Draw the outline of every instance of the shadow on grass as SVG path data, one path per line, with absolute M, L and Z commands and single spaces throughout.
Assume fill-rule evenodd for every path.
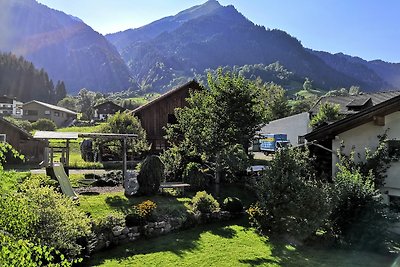
M 208 232 L 226 238 L 232 238 L 236 236 L 236 231 L 229 228 L 227 223 L 216 223 L 214 224 L 202 225 L 195 228 L 173 233 L 160 237 L 139 240 L 133 243 L 120 246 L 108 250 L 94 255 L 93 259 L 89 262 L 89 266 L 99 265 L 105 262 L 105 260 L 115 260 L 120 261 L 132 256 L 143 254 L 143 255 L 161 252 L 169 252 L 173 253 L 183 259 L 185 253 L 199 251 L 199 241 L 202 234 Z M 239 220 L 232 223 L 236 225 L 241 225 L 243 221 Z
M 239 260 L 240 263 L 244 264 L 248 264 L 250 266 L 258 266 L 268 264 L 280 264 L 280 261 L 272 259 L 256 257 L 257 258 L 251 259 Z

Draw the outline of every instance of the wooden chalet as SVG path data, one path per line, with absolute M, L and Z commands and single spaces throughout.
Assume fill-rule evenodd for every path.
M 19 153 L 25 156 L 26 162 L 37 163 L 41 162 L 43 159 L 43 153 L 44 149 L 47 145 L 47 142 L 39 140 L 34 139 L 32 135 L 16 125 L 0 117 L 0 142 L 6 142 L 13 146 Z
M 118 112 L 123 112 L 127 109 L 123 107 L 118 105 L 111 101 L 108 101 L 101 104 L 97 105 L 93 107 L 94 111 L 94 114 L 93 119 L 95 120 L 99 120 L 104 121 L 108 119 L 111 116 L 117 113 Z
M 176 108 L 181 108 L 187 105 L 186 99 L 190 96 L 190 92 L 196 90 L 202 90 L 202 87 L 194 80 L 193 80 L 164 94 L 148 103 L 135 109 L 132 112 L 141 122 L 142 127 L 146 130 L 148 142 L 151 144 L 151 150 L 154 152 L 162 150 L 167 147 L 166 141 L 164 137 L 165 133 L 164 127 L 169 123 L 176 123 L 176 118 L 174 112 Z

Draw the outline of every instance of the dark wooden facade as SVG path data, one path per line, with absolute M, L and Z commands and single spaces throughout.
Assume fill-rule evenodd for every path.
M 94 111 L 94 119 L 97 120 L 106 120 L 109 116 L 113 115 L 118 112 L 123 112 L 127 109 L 123 107 L 118 105 L 111 101 L 108 101 L 93 107 Z
M 202 87 L 195 81 L 192 81 L 180 87 L 174 89 L 162 95 L 156 99 L 132 111 L 133 114 L 138 117 L 141 122 L 143 128 L 146 130 L 148 142 L 152 145 L 151 148 L 152 151 L 159 151 L 165 149 L 167 145 L 165 138 L 164 140 L 165 132 L 164 128 L 169 123 L 173 123 L 176 119 L 174 113 L 174 109 L 183 107 L 187 105 L 186 99 L 190 96 L 190 92 L 196 90 L 201 90 Z
M 44 149 L 47 145 L 47 142 L 33 139 L 32 135 L 26 132 L 22 129 L 15 125 L 9 122 L 4 119 L 0 118 L 0 135 L 5 135 L 5 141 L 11 145 L 20 153 L 25 156 L 26 162 L 37 163 L 42 162 L 44 153 Z

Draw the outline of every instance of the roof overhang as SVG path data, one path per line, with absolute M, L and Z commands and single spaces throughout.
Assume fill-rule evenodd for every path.
M 355 114 L 344 118 L 331 124 L 320 127 L 309 133 L 304 136 L 307 141 L 321 141 L 329 139 L 333 139 L 336 135 L 364 124 L 373 121 L 378 117 L 385 116 L 392 113 L 400 110 L 400 96 L 397 96 L 386 101 L 366 109 Z

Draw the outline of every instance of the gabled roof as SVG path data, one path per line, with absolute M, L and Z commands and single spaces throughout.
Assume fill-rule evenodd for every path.
M 76 115 L 77 113 L 68 109 L 61 107 L 46 103 L 35 100 L 28 102 L 23 105 L 23 107 L 26 107 L 24 106 L 32 103 L 36 103 L 42 106 L 46 107 L 50 109 L 59 111 L 71 114 Z
M 374 117 L 387 115 L 400 110 L 400 95 L 389 99 L 374 106 L 365 109 L 357 113 L 344 118 L 331 124 L 320 127 L 309 133 L 304 137 L 309 141 L 321 140 L 332 139 L 336 135 L 359 126 L 374 120 Z
M 389 91 L 387 92 L 363 93 L 358 95 L 344 96 L 324 96 L 319 99 L 310 110 L 309 112 L 313 114 L 318 113 L 320 106 L 325 103 L 338 104 L 340 107 L 339 113 L 345 115 L 354 114 L 360 112 L 348 108 L 357 106 L 358 107 L 363 107 L 362 103 L 366 104 L 370 98 L 373 106 L 383 102 L 400 95 L 400 91 Z
M 134 114 L 141 111 L 146 109 L 156 103 L 166 98 L 171 95 L 180 91 L 184 89 L 201 89 L 201 87 L 197 81 L 193 80 L 183 85 L 173 89 L 167 92 L 155 99 L 133 110 L 132 113 Z
M 2 123 L 8 126 L 18 132 L 25 136 L 28 139 L 32 139 L 33 137 L 32 135 L 23 129 L 12 123 L 1 117 L 0 118 L 0 123 Z

